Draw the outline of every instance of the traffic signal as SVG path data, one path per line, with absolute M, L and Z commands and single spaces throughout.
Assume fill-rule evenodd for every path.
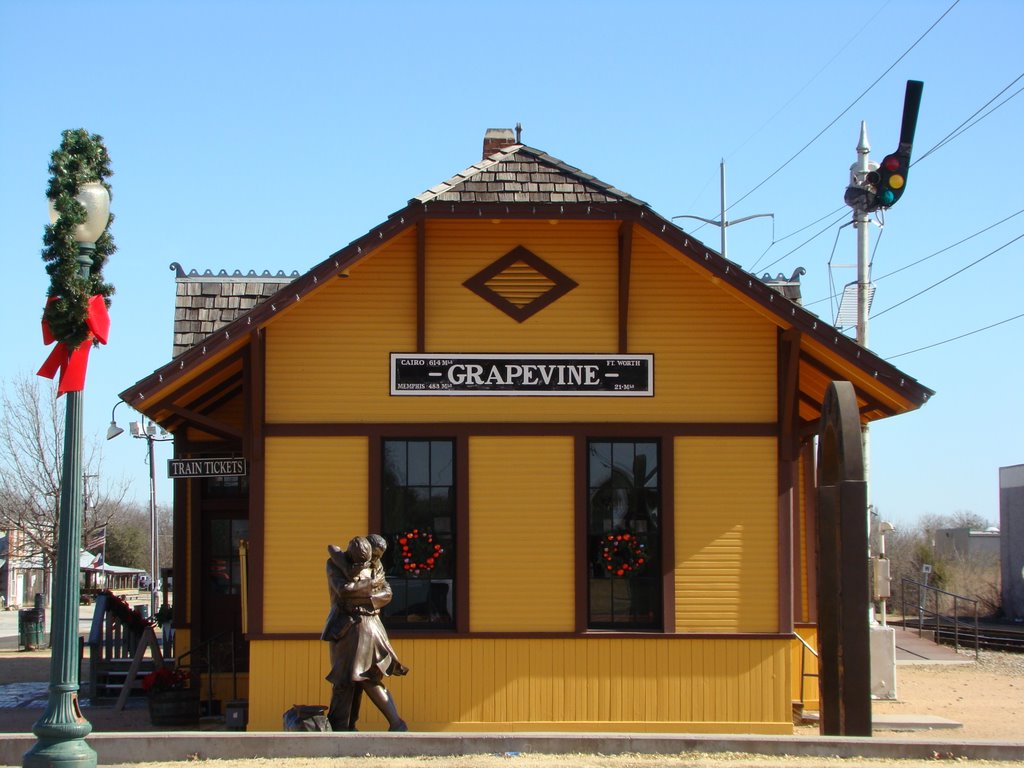
M 897 202 L 905 190 L 910 163 L 911 152 L 923 87 L 922 81 L 911 80 L 907 82 L 902 125 L 898 149 L 884 158 L 877 169 L 869 174 L 868 181 L 875 189 L 874 201 L 869 210 L 889 208 Z
M 898 151 L 885 157 L 874 174 L 878 179 L 876 183 L 876 203 L 878 208 L 887 208 L 896 203 L 902 194 L 905 187 L 910 155 L 909 150 L 905 153 Z

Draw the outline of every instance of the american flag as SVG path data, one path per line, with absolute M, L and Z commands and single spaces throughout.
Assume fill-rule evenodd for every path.
M 85 549 L 90 550 L 104 547 L 106 539 L 106 525 L 93 531 L 87 539 Z

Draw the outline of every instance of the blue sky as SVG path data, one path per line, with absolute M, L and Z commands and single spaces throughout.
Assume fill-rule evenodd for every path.
M 762 212 L 775 215 L 728 228 L 729 258 L 758 274 L 808 269 L 802 287 L 807 307 L 831 321 L 830 287 L 854 280 L 855 239 L 842 203 L 862 119 L 866 121 L 874 160 L 896 149 L 906 80 L 925 83 L 907 192 L 872 233 L 875 296 L 869 346 L 885 358 L 927 346 L 1024 314 L 1019 275 L 1024 229 L 1024 155 L 1019 148 L 1024 116 L 1022 43 L 1024 5 L 1017 0 L 867 0 L 858 4 L 808 2 L 562 2 L 472 3 L 224 2 L 5 2 L 0 7 L 0 202 L 5 274 L 3 380 L 36 370 L 46 356 L 37 325 L 47 285 L 41 253 L 48 160 L 64 129 L 83 127 L 104 137 L 112 159 L 116 252 L 105 275 L 116 286 L 111 343 L 92 354 L 86 397 L 86 432 L 101 442 L 119 392 L 170 359 L 175 260 L 187 269 L 304 271 L 380 222 L 409 198 L 478 160 L 485 128 L 523 125 L 523 140 L 647 202 L 662 215 L 719 216 L 719 161 L 725 159 L 730 220 Z M 891 361 L 938 393 L 923 409 L 872 427 L 871 496 L 884 518 L 910 523 L 922 514 L 971 510 L 998 522 L 998 466 L 1024 463 L 1021 341 L 1024 318 Z M 105 471 L 132 479 L 132 495 L 149 498 L 144 444 L 124 436 L 103 445 Z M 719 230 L 682 220 L 683 226 L 717 249 Z M 979 260 L 977 264 L 890 311 L 884 311 Z M 159 479 L 158 499 L 170 502 L 170 481 Z M 938 147 L 977 112 L 977 124 Z M 158 477 L 170 447 L 158 447 Z

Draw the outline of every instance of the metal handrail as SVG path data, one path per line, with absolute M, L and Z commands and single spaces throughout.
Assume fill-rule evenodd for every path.
M 231 668 L 233 691 L 233 696 L 237 699 L 237 674 L 235 660 L 235 632 L 231 630 L 226 630 L 211 637 L 194 647 L 177 658 L 176 662 L 178 666 L 185 666 L 194 667 L 193 663 L 183 663 L 183 660 L 201 651 L 205 651 L 205 670 L 207 677 L 207 697 L 208 715 L 213 703 L 213 678 L 214 672 L 211 653 L 214 642 L 226 637 L 230 639 L 231 647 Z
M 808 651 L 816 658 L 820 658 L 818 652 L 801 636 L 797 632 L 793 635 L 799 640 L 803 647 L 801 651 L 801 676 L 800 701 L 802 705 L 806 701 L 805 692 L 806 678 L 810 677 L 817 678 L 820 676 L 816 673 L 808 673 L 806 670 L 806 655 Z
M 978 600 L 959 595 L 904 577 L 901 581 L 901 610 L 903 617 L 903 626 L 907 627 L 907 605 L 906 594 L 908 585 L 917 587 L 918 636 L 923 636 L 925 615 L 935 618 L 934 641 L 940 643 L 941 622 L 949 617 L 940 612 L 940 601 L 942 596 L 952 598 L 954 646 L 956 650 L 960 650 L 960 629 L 961 623 L 959 607 L 960 602 L 973 604 L 973 625 L 974 647 L 976 658 L 980 656 Z M 932 611 L 927 608 L 929 594 L 934 597 Z

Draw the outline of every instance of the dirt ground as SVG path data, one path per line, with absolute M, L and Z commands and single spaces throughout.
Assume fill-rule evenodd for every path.
M 898 702 L 874 702 L 874 714 L 934 715 L 963 723 L 961 729 L 893 732 L 876 728 L 875 736 L 940 741 L 980 740 L 1024 743 L 1024 655 L 983 651 L 980 661 L 962 665 L 899 665 L 897 672 Z M 511 766 L 522 768 L 679 768 L 697 766 L 712 768 L 749 768 L 791 765 L 801 768 L 888 765 L 896 764 L 902 768 L 935 765 L 935 761 L 904 761 L 860 759 L 772 757 L 726 754 L 663 756 L 629 755 L 612 756 L 590 755 L 551 756 L 510 754 L 504 755 L 434 758 L 351 758 L 268 760 L 221 760 L 201 761 L 212 768 L 250 768 L 274 765 L 283 768 L 443 768 L 491 768 Z M 17 682 L 33 682 L 48 679 L 50 655 L 45 651 L 30 652 L 0 651 L 0 685 Z M 99 707 L 84 712 L 98 731 L 135 730 L 140 720 L 127 728 L 104 724 Z M 15 723 L 17 710 L 0 710 L 0 732 L 25 732 Z M 794 729 L 795 738 L 818 735 L 817 726 L 802 726 Z M 181 763 L 136 763 L 134 768 L 179 768 Z M 987 761 L 972 761 L 971 765 L 987 765 Z M 991 764 L 1006 767 L 1006 761 Z

